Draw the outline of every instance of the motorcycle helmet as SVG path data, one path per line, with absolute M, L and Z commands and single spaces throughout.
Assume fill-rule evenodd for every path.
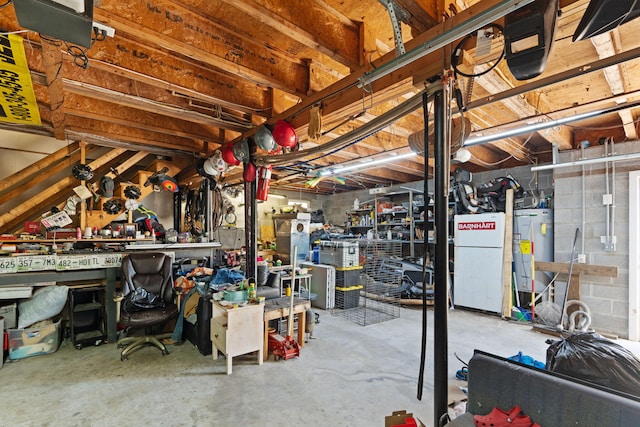
M 140 198 L 141 196 L 141 192 L 140 188 L 134 185 L 128 185 L 124 190 L 124 194 L 128 199 L 132 199 L 136 200 Z
M 249 145 L 247 139 L 243 139 L 237 143 L 233 145 L 233 151 L 234 157 L 238 160 L 243 163 L 247 163 L 249 161 L 250 155 Z
M 253 137 L 254 140 L 257 146 L 264 150 L 269 152 L 275 149 L 277 145 L 275 140 L 272 134 L 266 126 L 260 126 L 257 130 Z
M 72 171 L 73 176 L 78 179 L 83 180 L 89 180 L 93 178 L 93 172 L 92 168 L 87 165 L 83 164 L 78 164 L 73 166 Z
M 223 160 L 229 165 L 232 166 L 236 166 L 240 164 L 240 162 L 235 156 L 233 152 L 233 144 L 229 143 L 227 143 L 222 146 L 221 151 Z
M 103 204 L 103 211 L 111 215 L 116 215 L 123 211 L 123 206 L 120 200 L 116 199 L 110 199 Z
M 275 125 L 272 134 L 275 141 L 279 146 L 286 148 L 293 148 L 298 144 L 298 139 L 294 128 L 287 122 L 282 120 L 278 120 Z

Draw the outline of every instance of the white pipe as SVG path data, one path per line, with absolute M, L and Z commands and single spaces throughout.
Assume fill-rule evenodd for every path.
M 616 194 L 615 185 L 615 170 L 616 166 L 614 161 L 612 164 L 611 192 L 612 196 L 611 213 L 611 233 L 612 239 L 615 239 L 615 192 Z M 612 137 L 611 142 L 611 155 L 615 154 L 614 145 L 614 141 Z
M 630 153 L 621 155 L 613 156 L 607 159 L 608 158 L 603 157 L 587 159 L 580 160 L 557 164 L 549 164 L 531 167 L 530 171 L 548 170 L 552 169 L 590 164 L 601 163 L 607 161 L 612 161 L 610 162 L 618 161 L 631 160 L 640 158 L 640 152 L 635 153 Z
M 585 171 L 585 165 L 583 164 L 581 169 L 582 203 L 582 211 L 581 213 L 582 217 L 582 221 L 581 228 L 583 232 L 581 234 L 581 249 L 580 253 L 585 255 L 585 238 L 586 216 L 586 185 L 585 180 L 586 182 Z M 581 144 L 581 159 L 584 160 L 584 146 L 585 145 Z
M 606 244 L 610 243 L 610 204 L 605 204 L 606 210 Z M 605 195 L 610 195 L 609 170 L 609 162 L 608 159 L 605 163 Z M 604 147 L 604 152 L 605 158 L 609 159 L 609 138 L 605 138 Z

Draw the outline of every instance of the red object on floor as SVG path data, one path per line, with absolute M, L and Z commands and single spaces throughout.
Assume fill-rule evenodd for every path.
M 508 412 L 499 408 L 493 408 L 489 414 L 485 415 L 474 415 L 473 419 L 475 426 L 480 427 L 532 427 L 532 421 L 529 416 L 522 414 L 521 408 L 517 405 L 510 410 Z

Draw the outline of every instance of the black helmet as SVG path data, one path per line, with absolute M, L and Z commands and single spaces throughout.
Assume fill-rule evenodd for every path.
M 83 180 L 88 180 L 92 179 L 93 175 L 93 171 L 92 168 L 87 165 L 83 164 L 77 164 L 73 166 L 72 171 L 73 176 L 78 179 Z
M 124 190 L 124 195 L 129 199 L 133 199 L 138 200 L 141 196 L 141 192 L 140 188 L 134 185 L 128 185 Z
M 107 201 L 106 201 L 103 206 L 103 211 L 109 214 L 114 215 L 118 214 L 123 210 L 123 206 L 120 200 L 116 199 L 111 199 Z

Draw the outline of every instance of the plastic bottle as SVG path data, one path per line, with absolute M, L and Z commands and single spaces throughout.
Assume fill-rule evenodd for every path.
M 80 240 L 81 238 L 82 240 L 82 231 L 80 227 L 77 227 L 76 232 L 76 239 Z

